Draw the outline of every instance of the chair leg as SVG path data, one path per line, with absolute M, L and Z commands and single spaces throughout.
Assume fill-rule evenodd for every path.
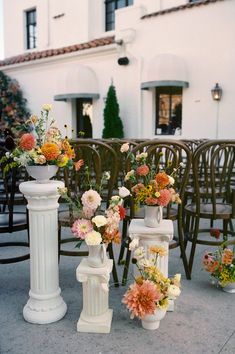
M 195 220 L 195 225 L 194 232 L 193 236 L 191 249 L 189 261 L 189 267 L 190 273 L 191 275 L 193 264 L 195 252 L 197 241 L 198 233 L 199 229 L 199 225 L 200 221 L 199 217 L 196 217 Z
M 127 235 L 128 220 L 127 222 L 127 220 L 123 220 L 122 236 L 122 240 L 121 244 L 120 251 L 118 259 L 118 265 L 120 265 L 122 260 L 123 260 L 125 249 L 125 242 L 124 242 Z
M 189 281 L 191 278 L 191 272 L 190 272 L 187 258 L 185 250 L 185 239 L 183 235 L 184 235 L 183 229 L 182 218 L 178 219 L 178 232 L 179 244 L 181 252 L 181 258 L 182 258 L 185 271 L 186 277 Z
M 107 251 L 108 251 L 110 259 L 113 259 L 113 266 L 112 273 L 114 282 L 114 286 L 117 287 L 119 287 L 119 282 L 117 272 L 115 261 L 113 250 L 113 248 L 112 243 L 109 243 Z
M 127 248 L 126 259 L 124 267 L 123 275 L 122 280 L 122 286 L 125 286 L 127 282 L 128 273 L 129 269 L 129 267 L 131 256 L 131 250 L 130 252 L 129 248 Z

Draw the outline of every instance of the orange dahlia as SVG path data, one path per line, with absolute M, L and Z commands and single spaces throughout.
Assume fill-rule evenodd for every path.
M 35 139 L 33 135 L 29 133 L 25 133 L 27 134 L 23 134 L 20 139 L 19 144 L 20 148 L 23 150 L 29 151 L 33 149 L 35 147 L 35 143 L 36 143 Z
M 57 158 L 60 154 L 60 152 L 59 148 L 55 143 L 51 143 L 47 142 L 48 143 L 43 144 L 41 148 L 41 150 L 47 161 L 51 161 L 57 159 Z
M 153 314 L 156 308 L 156 302 L 160 300 L 162 296 L 161 292 L 157 288 L 153 282 L 146 280 L 141 284 L 135 284 L 137 283 L 132 284 L 128 290 L 124 295 L 122 302 L 127 305 L 127 307 L 131 313 L 131 317 L 137 317 L 142 318 L 148 314 Z
M 169 179 L 168 175 L 164 172 L 159 172 L 155 177 L 155 179 L 159 187 L 159 189 L 164 189 L 168 184 L 169 186 Z

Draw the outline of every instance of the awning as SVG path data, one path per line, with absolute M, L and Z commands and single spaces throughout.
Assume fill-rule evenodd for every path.
M 69 69 L 61 72 L 57 84 L 56 93 L 54 96 L 54 100 L 59 101 L 65 101 L 69 99 L 80 98 L 92 98 L 99 99 L 98 82 L 97 77 L 92 69 L 86 66 L 78 64 L 69 68 Z
M 186 65 L 183 59 L 175 55 L 171 54 L 161 54 L 154 57 L 149 61 L 146 72 L 145 76 L 146 80 L 141 83 L 141 89 L 147 89 L 155 87 L 171 86 L 180 87 L 185 87 L 183 88 L 189 87 Z

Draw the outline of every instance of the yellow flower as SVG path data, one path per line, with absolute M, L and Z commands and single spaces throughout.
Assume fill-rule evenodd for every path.
M 155 192 L 154 196 L 158 198 L 159 196 L 160 198 L 160 192 Z
M 151 246 L 149 249 L 150 253 L 154 253 L 160 255 L 158 256 L 162 257 L 167 255 L 167 252 L 165 248 L 160 246 Z
M 59 167 L 63 167 L 66 166 L 69 160 L 68 156 L 63 154 L 59 155 L 57 160 L 57 164 Z

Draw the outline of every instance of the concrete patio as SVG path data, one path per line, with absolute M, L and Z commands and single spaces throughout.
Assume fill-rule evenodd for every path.
M 110 306 L 114 311 L 112 325 L 110 334 L 98 334 L 80 333 L 76 332 L 76 326 L 82 307 L 82 285 L 76 281 L 75 271 L 80 259 L 75 257 L 61 257 L 60 266 L 60 285 L 63 297 L 68 307 L 68 311 L 65 317 L 58 322 L 46 325 L 36 325 L 28 323 L 23 319 L 22 310 L 28 299 L 29 283 L 29 260 L 17 264 L 1 265 L 0 284 L 0 354 L 37 354 L 41 353 L 58 354 L 72 353 L 107 354 L 130 354 L 176 353 L 182 354 L 209 353 L 235 353 L 235 307 L 234 294 L 225 293 L 210 283 L 209 274 L 202 270 L 201 259 L 204 252 L 209 247 L 197 246 L 195 263 L 191 281 L 186 280 L 182 263 L 179 254 L 179 249 L 171 250 L 169 258 L 169 274 L 182 273 L 182 292 L 176 303 L 174 312 L 168 312 L 165 318 L 161 321 L 160 328 L 154 331 L 148 331 L 143 329 L 139 320 L 131 320 L 125 306 L 121 304 L 122 297 L 127 288 L 121 286 L 117 288 L 110 286 Z M 119 278 L 121 279 L 123 267 L 118 265 Z M 21 239 L 25 237 L 25 233 L 23 232 L 17 236 Z M 10 251 L 1 249 L 1 256 Z

